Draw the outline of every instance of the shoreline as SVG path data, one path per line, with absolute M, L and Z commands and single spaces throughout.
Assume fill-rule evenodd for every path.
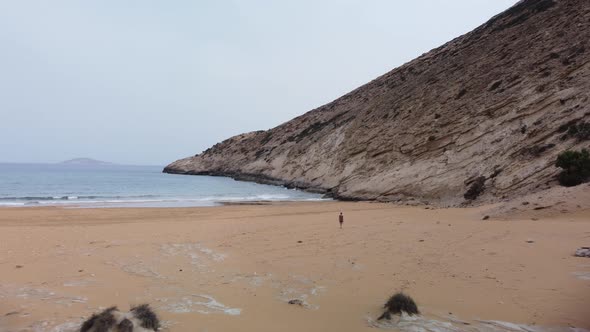
M 78 202 L 75 200 L 59 203 L 36 204 L 10 205 L 0 205 L 0 209 L 15 209 L 46 208 L 83 209 L 136 208 L 153 208 L 157 209 L 180 208 L 194 208 L 215 207 L 229 205 L 263 205 L 289 203 L 300 203 L 329 202 L 335 200 L 324 198 L 319 199 L 295 199 L 291 200 L 285 199 L 267 200 L 263 199 L 249 200 L 229 200 L 225 199 L 215 200 L 204 200 L 194 199 L 176 200 L 132 201 L 133 200 L 116 202 L 112 201 L 106 202 L 98 201 Z
M 250 173 L 236 172 L 210 171 L 182 171 L 174 169 L 168 165 L 162 169 L 162 173 L 174 175 L 195 176 L 206 176 L 230 178 L 236 181 L 248 182 L 292 189 L 299 190 L 310 193 L 322 194 L 328 198 L 333 198 L 342 200 L 346 200 L 346 198 L 340 198 L 333 195 L 333 188 L 327 188 L 316 186 L 306 182 L 290 181 L 272 177 L 267 175 Z M 364 201 L 361 199 L 350 199 L 350 201 Z
M 590 269 L 590 260 L 572 257 L 576 248 L 587 244 L 590 211 L 584 210 L 532 219 L 522 216 L 480 220 L 493 206 L 463 208 L 431 209 L 382 203 L 329 201 L 325 202 L 282 202 L 260 205 L 233 204 L 213 207 L 73 209 L 46 207 L 0 209 L 0 273 L 3 277 L 0 293 L 0 331 L 54 331 L 58 326 L 64 331 L 75 331 L 74 326 L 101 307 L 117 305 L 124 311 L 131 305 L 145 302 L 152 305 L 165 323 L 166 331 L 225 330 L 297 331 L 306 330 L 379 331 L 374 324 L 387 297 L 400 289 L 412 296 L 430 322 L 467 321 L 473 329 L 485 319 L 541 327 L 576 327 L 590 329 L 590 321 L 586 310 L 590 296 Z M 344 210 L 344 230 L 338 230 L 337 213 Z M 290 299 L 302 299 L 304 306 L 288 305 Z

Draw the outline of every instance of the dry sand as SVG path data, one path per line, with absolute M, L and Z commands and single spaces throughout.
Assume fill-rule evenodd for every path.
M 402 289 L 414 298 L 428 320 L 413 322 L 441 331 L 513 331 L 543 327 L 561 327 L 560 331 L 575 331 L 567 327 L 590 328 L 590 259 L 573 257 L 576 248 L 590 244 L 590 210 L 581 210 L 550 216 L 536 215 L 535 220 L 527 216 L 480 219 L 491 207 L 460 209 L 426 209 L 422 207 L 400 207 L 389 204 L 323 202 L 227 206 L 210 208 L 122 209 L 9 208 L 0 210 L 0 331 L 75 331 L 82 319 L 101 308 L 116 305 L 125 310 L 132 304 L 149 303 L 157 310 L 168 331 L 378 331 L 391 326 L 374 322 L 388 296 Z M 479 320 L 492 320 L 524 324 L 530 326 L 495 327 Z M 344 230 L 338 228 L 337 215 L 341 209 L 345 216 Z M 303 307 L 286 303 L 293 298 L 305 302 Z

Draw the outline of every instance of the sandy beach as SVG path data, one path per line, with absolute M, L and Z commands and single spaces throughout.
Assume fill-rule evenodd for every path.
M 377 331 L 388 326 L 375 322 L 386 299 L 396 291 L 404 291 L 415 299 L 427 320 L 449 324 L 447 331 L 511 330 L 502 323 L 485 325 L 482 321 L 508 322 L 557 331 L 573 327 L 590 329 L 590 259 L 573 257 L 574 249 L 590 244 L 590 211 L 585 210 L 560 214 L 481 219 L 491 207 L 441 209 L 373 203 L 315 202 L 193 208 L 93 209 L 34 208 L 5 208 L 0 211 L 0 331 L 75 331 L 84 319 L 101 308 L 116 305 L 125 310 L 132 304 L 149 303 L 158 313 L 168 331 Z M 339 210 L 345 214 L 344 230 L 339 229 L 337 218 Z M 291 299 L 300 299 L 304 305 L 287 304 Z

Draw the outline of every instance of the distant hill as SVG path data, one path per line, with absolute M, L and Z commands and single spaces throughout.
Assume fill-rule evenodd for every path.
M 89 158 L 76 158 L 74 159 L 67 160 L 59 163 L 57 164 L 68 165 L 92 165 L 96 166 L 99 165 L 116 165 L 113 163 L 107 162 L 93 159 Z
M 583 131 L 590 123 L 590 6 L 589 0 L 523 0 L 476 29 L 393 70 L 336 100 L 270 130 L 247 133 L 230 138 L 197 155 L 173 162 L 163 170 L 168 173 L 227 176 L 239 179 L 325 192 L 341 199 L 390 201 L 411 200 L 457 205 L 472 201 L 487 202 L 519 197 L 557 186 L 556 176 L 560 171 L 555 165 L 556 156 L 564 150 L 590 148 L 590 141 Z

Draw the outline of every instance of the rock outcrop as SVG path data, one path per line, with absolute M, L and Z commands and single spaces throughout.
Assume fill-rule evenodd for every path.
M 241 134 L 219 143 L 200 154 L 173 162 L 163 170 L 169 173 L 228 176 L 239 179 L 325 192 L 341 199 L 391 201 L 411 199 L 445 205 L 458 205 L 467 202 L 487 202 L 535 192 L 557 185 L 555 177 L 559 170 L 554 166 L 557 153 L 567 149 L 589 147 L 588 140 L 575 136 L 570 129 L 590 120 L 590 0 L 524 0 L 472 31 L 451 41 L 329 103 L 270 130 Z

